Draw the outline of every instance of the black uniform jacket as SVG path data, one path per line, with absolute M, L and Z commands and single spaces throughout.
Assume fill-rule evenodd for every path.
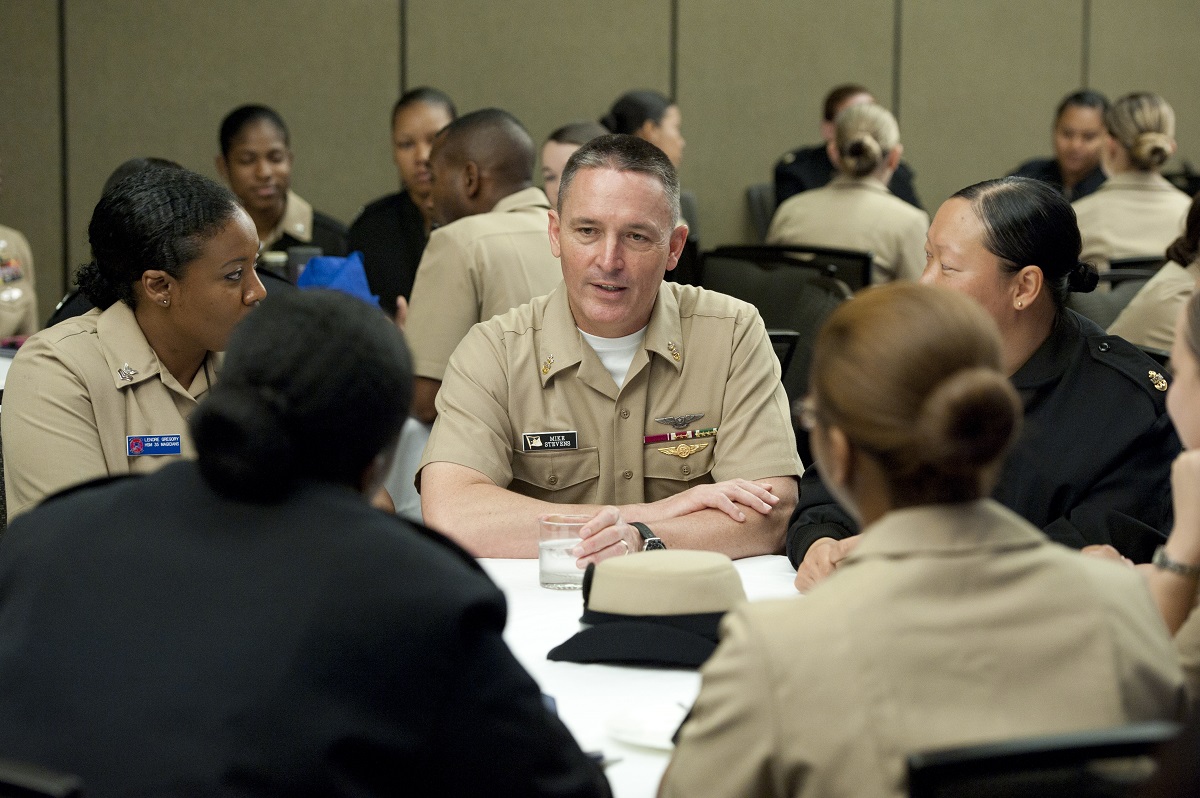
M 427 240 L 422 214 L 405 190 L 373 201 L 362 210 L 349 229 L 349 249 L 362 252 L 365 272 L 371 292 L 379 296 L 380 305 L 390 316 L 396 312 L 396 297 L 402 295 L 407 299 L 411 292 L 416 273 Z
M 1052 185 L 1071 202 L 1095 192 L 1105 182 L 1106 177 L 1099 165 L 1095 168 L 1069 192 L 1064 189 L 1062 174 L 1058 163 L 1054 158 L 1048 159 L 1032 159 L 1020 165 L 1009 175 L 1026 177 L 1037 179 Z
M 774 182 L 777 207 L 790 197 L 800 192 L 824 186 L 832 180 L 836 170 L 824 145 L 794 150 L 784 154 L 774 167 Z M 918 208 L 923 209 L 915 191 L 913 170 L 902 160 L 888 184 L 889 190 L 899 198 Z
M 1047 340 L 1011 378 L 1025 406 L 1024 426 L 1001 472 L 993 497 L 1043 530 L 1052 539 L 1078 549 L 1090 544 L 1110 544 L 1136 562 L 1148 562 L 1157 546 L 1164 542 L 1171 526 L 1170 469 L 1181 445 L 1165 410 L 1165 378 L 1159 365 L 1126 340 L 1108 334 L 1089 320 L 1070 310 L 1063 310 Z M 823 537 L 842 539 L 858 533 L 858 528 L 825 489 L 814 466 L 800 480 L 800 496 L 787 533 L 787 553 L 793 564 L 799 565 L 812 542 Z
M 234 501 L 212 491 L 193 462 L 179 462 L 148 476 L 89 484 L 53 498 L 13 523 L 0 544 L 0 744 L 5 756 L 80 775 L 88 796 L 145 795 L 487 795 L 607 796 L 607 785 L 560 722 L 545 710 L 537 686 L 501 640 L 507 612 L 503 595 L 463 550 L 436 534 L 374 509 L 348 487 L 306 482 L 276 505 Z

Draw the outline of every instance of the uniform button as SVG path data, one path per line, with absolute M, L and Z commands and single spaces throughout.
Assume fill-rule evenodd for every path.
M 633 473 L 631 470 L 627 470 L 623 472 L 623 477 L 628 480 L 633 478 Z
M 551 475 L 548 479 L 549 485 L 556 485 L 558 481 L 558 477 L 555 475 Z
M 1101 342 L 1098 347 L 1100 352 L 1108 352 L 1110 349 L 1110 344 L 1107 342 Z
M 690 466 L 686 465 L 683 465 L 681 470 L 684 475 L 689 475 L 691 472 Z
M 621 418 L 626 419 L 628 418 L 630 414 L 628 410 L 629 409 L 621 409 L 620 414 Z

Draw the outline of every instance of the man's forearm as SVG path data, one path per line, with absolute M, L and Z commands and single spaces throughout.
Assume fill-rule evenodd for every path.
M 772 483 L 772 492 L 781 499 L 767 514 L 746 510 L 744 521 L 736 521 L 727 514 L 715 509 L 705 509 L 682 516 L 647 523 L 668 548 L 697 549 L 716 551 L 735 559 L 766 554 L 779 554 L 783 552 L 785 532 L 797 500 L 796 480 L 791 477 L 777 477 L 758 481 Z M 631 509 L 628 520 L 641 521 L 636 510 Z

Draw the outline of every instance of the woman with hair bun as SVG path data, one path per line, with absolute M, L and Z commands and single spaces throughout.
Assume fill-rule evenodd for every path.
M 1114 102 L 1105 114 L 1108 139 L 1102 151 L 1102 165 L 1109 178 L 1096 192 L 1073 203 L 1083 240 L 1082 259 L 1094 263 L 1103 271 L 1113 259 L 1159 255 L 1182 231 L 1184 218 L 1189 206 L 1189 198 L 1160 175 L 1161 166 L 1176 150 L 1174 110 L 1161 96 L 1139 91 Z
M 219 357 L 235 324 L 266 295 L 255 269 L 259 243 L 253 222 L 231 192 L 206 178 L 183 169 L 149 169 L 119 182 L 97 203 L 88 230 L 94 260 L 79 270 L 76 277 L 81 292 L 97 307 L 86 314 L 66 320 L 31 337 L 16 355 L 6 380 L 2 425 L 7 507 L 10 519 L 58 490 L 98 477 L 151 471 L 173 459 L 195 455 L 185 421 L 216 379 Z
M 1081 556 L 1054 544 L 1022 518 L 988 497 L 1022 423 L 1022 402 L 1007 378 L 997 326 L 977 303 L 943 288 L 899 283 L 867 290 L 831 314 L 814 345 L 811 390 L 802 414 L 824 480 L 841 505 L 864 526 L 861 542 L 833 576 L 801 601 L 756 602 L 735 610 L 723 622 L 721 644 L 702 670 L 703 687 L 681 735 L 660 795 L 904 796 L 906 755 L 950 746 L 1177 718 L 1183 708 L 1182 678 L 1162 622 L 1138 574 L 1115 563 Z
M 1197 282 L 1200 278 L 1200 193 L 1193 199 L 1186 218 L 1184 233 L 1168 246 L 1165 253 L 1167 261 L 1138 292 L 1109 327 L 1109 333 L 1123 337 L 1136 345 L 1170 351 L 1174 343 L 1175 322 L 1187 301 L 1195 292 Z
M 1135 347 L 1064 306 L 1068 291 L 1092 291 L 1098 279 L 1093 267 L 1079 261 L 1080 239 L 1071 205 L 1049 184 L 1029 178 L 1008 177 L 968 186 L 943 203 L 929 229 L 923 282 L 942 285 L 974 298 L 1000 329 L 1003 369 L 1022 399 L 1024 426 L 990 495 L 1059 542 L 1075 548 L 1109 545 L 1136 562 L 1148 562 L 1170 527 L 1169 467 L 1180 446 L 1164 407 L 1168 377 L 1157 363 Z M 839 509 L 822 486 L 816 468 L 802 476 L 800 499 L 787 533 L 787 552 L 798 569 L 796 588 L 804 591 L 834 570 L 856 544 L 857 523 Z
M 828 145 L 829 155 L 839 174 L 826 186 L 797 194 L 785 201 L 775 213 L 765 243 L 819 246 L 873 252 L 874 258 L 871 283 L 919 279 L 924 264 L 923 249 L 929 222 L 927 214 L 895 196 L 888 189 L 888 184 L 899 165 L 903 149 L 897 122 L 890 112 L 875 103 L 861 103 L 845 109 L 837 116 L 835 137 Z
M 412 397 L 411 359 L 394 323 L 353 297 L 330 291 L 296 291 L 275 295 L 233 331 L 220 382 L 190 419 L 198 460 L 173 463 L 155 473 L 86 485 L 48 500 L 13 523 L 0 545 L 0 718 L 0 749 L 8 755 L 81 777 L 89 796 L 186 795 L 290 796 L 505 795 L 598 798 L 609 794 L 601 770 L 582 753 L 564 726 L 545 709 L 538 687 L 503 643 L 504 596 L 464 551 L 442 536 L 371 507 L 367 501 L 386 472 Z

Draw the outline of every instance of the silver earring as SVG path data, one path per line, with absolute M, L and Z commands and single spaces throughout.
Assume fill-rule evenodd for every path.
M 161 303 L 165 306 L 169 305 L 169 299 L 163 299 Z

